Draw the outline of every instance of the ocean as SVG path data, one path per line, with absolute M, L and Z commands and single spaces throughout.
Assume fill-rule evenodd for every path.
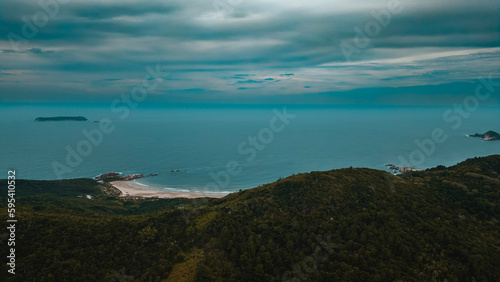
M 474 133 L 483 133 L 489 130 L 500 131 L 499 108 L 481 108 L 460 113 L 452 107 L 348 107 L 250 106 L 246 107 L 216 106 L 142 107 L 131 109 L 129 114 L 103 106 L 42 104 L 17 104 L 0 107 L 0 171 L 6 179 L 8 170 L 16 170 L 17 179 L 49 179 L 93 177 L 106 172 L 119 172 L 125 174 L 159 174 L 135 180 L 135 184 L 147 189 L 169 191 L 226 193 L 255 187 L 298 173 L 329 170 L 353 166 L 387 170 L 385 164 L 408 165 L 423 169 L 439 165 L 450 166 L 472 157 L 500 154 L 500 142 L 488 142 L 465 136 Z M 34 122 L 37 116 L 86 116 L 90 121 Z

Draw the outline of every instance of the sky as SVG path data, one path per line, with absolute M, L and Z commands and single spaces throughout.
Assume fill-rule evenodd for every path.
M 146 88 L 144 103 L 310 104 L 327 105 L 458 105 L 468 96 L 473 95 L 481 77 L 500 80 L 500 1 L 488 0 L 357 0 L 264 1 L 260 0 L 173 0 L 169 1 L 51 0 L 1 0 L 0 5 L 0 103 L 27 102 L 109 102 L 132 92 L 148 81 L 155 86 Z M 486 106 L 498 106 L 500 87 L 492 98 L 482 103 Z

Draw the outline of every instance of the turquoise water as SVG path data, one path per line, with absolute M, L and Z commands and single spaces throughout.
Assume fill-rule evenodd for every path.
M 445 112 L 454 108 L 415 108 L 411 107 L 359 108 L 336 107 L 328 108 L 308 108 L 288 107 L 286 111 L 295 118 L 286 119 L 287 124 L 277 117 L 272 107 L 252 108 L 141 108 L 131 110 L 130 115 L 123 119 L 108 107 L 18 105 L 0 108 L 0 126 L 2 135 L 0 139 L 0 171 L 7 175 L 7 169 L 17 170 L 17 178 L 32 179 L 47 179 L 93 177 L 101 173 L 115 171 L 127 174 L 138 173 L 158 173 L 158 176 L 139 179 L 138 184 L 150 189 L 174 191 L 206 191 L 223 192 L 256 187 L 296 173 L 327 170 L 352 166 L 385 170 L 384 164 L 390 163 L 401 164 L 401 157 L 420 170 L 441 164 L 452 165 L 471 157 L 500 154 L 500 142 L 484 142 L 479 139 L 466 137 L 467 134 L 491 130 L 500 131 L 499 108 L 482 108 L 468 113 L 467 117 L 460 117 L 456 114 L 449 114 L 448 122 L 442 117 Z M 82 131 L 95 132 L 106 124 L 91 122 L 108 118 L 112 121 L 113 132 L 102 134 L 102 141 L 93 145 Z M 89 118 L 90 122 L 33 122 L 37 116 L 56 116 L 61 115 L 81 115 Z M 414 143 L 417 139 L 421 141 L 432 138 L 432 131 L 439 127 L 448 139 L 439 144 L 433 141 L 434 147 L 427 140 L 425 149 L 421 149 Z M 90 147 L 81 146 L 80 162 L 67 163 L 68 147 L 77 152 L 79 144 L 91 144 Z M 257 147 L 249 144 L 248 136 L 256 136 Z M 283 112 L 283 106 L 277 106 L 276 110 Z

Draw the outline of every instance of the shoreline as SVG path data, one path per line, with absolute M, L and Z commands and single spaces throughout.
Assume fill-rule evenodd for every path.
M 109 182 L 114 188 L 118 189 L 121 193 L 119 197 L 130 197 L 153 198 L 187 198 L 191 199 L 198 198 L 221 198 L 226 196 L 228 194 L 218 194 L 202 193 L 180 192 L 174 192 L 151 190 L 137 187 L 127 181 L 113 181 Z

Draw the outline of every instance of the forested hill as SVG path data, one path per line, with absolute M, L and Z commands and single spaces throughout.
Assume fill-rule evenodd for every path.
M 452 167 L 439 167 L 398 176 L 372 169 L 352 168 L 295 175 L 270 184 L 232 194 L 220 199 L 129 200 L 116 198 L 111 188 L 87 179 L 56 181 L 18 181 L 16 203 L 20 206 L 17 214 L 19 228 L 16 240 L 16 276 L 8 274 L 6 264 L 2 263 L 0 278 L 17 281 L 293 281 L 500 281 L 500 155 L 471 159 Z M 5 232 L 1 241 L 0 256 L 8 256 Z M 7 198 L 1 198 L 1 211 L 5 218 Z M 6 181 L 1 181 L 2 192 L 7 190 Z

